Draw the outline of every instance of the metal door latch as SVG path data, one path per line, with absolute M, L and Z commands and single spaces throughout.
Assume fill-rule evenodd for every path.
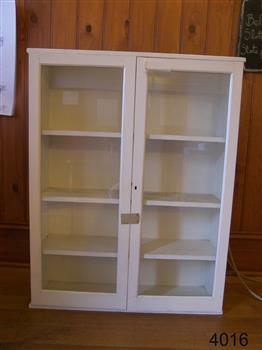
M 121 214 L 121 224 L 138 224 L 140 219 L 140 217 L 138 213 L 133 213 L 131 214 Z

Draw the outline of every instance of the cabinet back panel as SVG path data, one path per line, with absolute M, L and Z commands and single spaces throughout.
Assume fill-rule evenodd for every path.
M 77 189 L 102 189 L 109 190 L 118 188 L 120 165 L 120 139 L 98 138 L 57 137 L 50 137 L 49 142 L 45 149 L 43 162 L 48 162 L 48 172 L 44 174 L 43 185 L 53 188 L 70 190 Z
M 148 87 L 149 91 L 147 105 L 147 133 L 164 133 L 200 136 L 210 136 L 225 137 L 226 133 L 228 97 L 229 85 L 229 75 L 225 74 L 217 74 L 186 72 L 162 72 L 150 71 L 148 79 Z
M 218 144 L 209 144 L 193 142 L 155 141 L 147 141 L 146 146 L 144 178 L 144 191 L 169 192 L 198 193 L 201 194 L 215 194 L 220 197 L 221 193 L 223 166 L 224 152 L 224 145 Z
M 140 259 L 140 268 L 139 283 L 141 286 L 145 285 L 154 287 L 161 286 L 168 286 L 172 287 L 179 286 L 202 286 L 206 287 L 206 279 L 213 281 L 213 276 L 211 276 L 212 271 L 210 270 L 207 277 L 208 267 L 215 264 L 213 262 L 193 261 L 182 261 L 160 260 L 146 260 Z
M 77 130 L 86 131 L 121 131 L 121 115 L 123 70 L 119 68 L 73 67 L 43 67 L 42 72 L 42 128 L 47 129 Z
M 84 284 L 83 288 L 85 288 L 88 292 L 88 284 L 116 284 L 116 259 L 108 258 L 98 258 L 63 256 L 43 256 L 43 283 L 48 285 L 48 283 L 52 284 L 58 282 L 64 282 L 68 284 L 68 288 L 70 289 L 70 284 L 74 289 L 76 284 Z
M 166 207 L 150 207 L 146 206 L 143 211 L 142 218 L 142 238 L 163 239 L 207 239 L 215 242 L 217 241 L 219 209 L 180 208 Z
M 74 235 L 91 236 L 95 235 L 116 237 L 118 229 L 118 205 L 85 204 L 49 203 L 42 206 L 42 221 L 44 226 L 42 232 L 44 238 L 48 234 Z

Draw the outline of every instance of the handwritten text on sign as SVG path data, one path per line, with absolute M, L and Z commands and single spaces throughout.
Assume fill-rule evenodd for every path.
M 241 26 L 239 42 L 239 56 L 246 57 L 245 70 L 262 70 L 262 0 L 246 0 L 243 4 L 241 22 Z

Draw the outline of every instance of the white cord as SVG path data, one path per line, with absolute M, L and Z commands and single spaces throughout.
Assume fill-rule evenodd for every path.
M 256 299 L 260 301 L 262 301 L 262 296 L 259 295 L 254 292 L 247 284 L 244 279 L 252 280 L 254 282 L 258 282 L 260 283 L 262 281 L 258 281 L 256 280 L 245 276 L 240 273 L 237 267 L 230 247 L 229 248 L 229 256 L 231 260 L 230 266 L 231 266 L 238 277 L 242 283 L 251 295 Z

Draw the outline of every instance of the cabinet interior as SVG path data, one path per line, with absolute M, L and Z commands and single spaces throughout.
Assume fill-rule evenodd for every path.
M 123 68 L 76 66 L 42 66 L 41 95 L 42 129 L 47 130 L 90 131 L 121 132 L 122 99 Z
M 116 293 L 116 272 L 117 268 L 116 259 L 112 258 L 107 258 L 72 256 L 44 255 L 42 258 L 43 269 L 42 280 L 43 289 L 71 291 L 101 293 Z
M 141 259 L 140 263 L 139 286 L 139 295 L 152 295 L 175 296 L 211 296 L 213 288 L 214 268 L 215 263 L 204 261 L 184 261 L 145 259 Z
M 216 73 L 193 72 L 149 70 L 148 75 L 147 114 L 147 134 L 170 134 L 194 136 L 226 137 L 227 117 L 228 100 L 230 81 L 230 74 Z
M 45 171 L 42 177 L 42 191 L 55 190 L 68 192 L 84 192 L 88 193 L 89 190 L 100 190 L 104 191 L 106 197 L 118 197 L 117 193 L 119 185 L 120 155 L 120 139 L 116 138 L 87 137 L 42 136 L 42 166 Z
M 224 144 L 217 143 L 183 142 L 170 141 L 148 140 L 146 143 L 144 173 L 144 184 L 145 198 L 148 192 L 165 193 L 169 194 L 174 193 L 213 195 L 215 200 L 220 200 L 222 184 L 224 159 Z

